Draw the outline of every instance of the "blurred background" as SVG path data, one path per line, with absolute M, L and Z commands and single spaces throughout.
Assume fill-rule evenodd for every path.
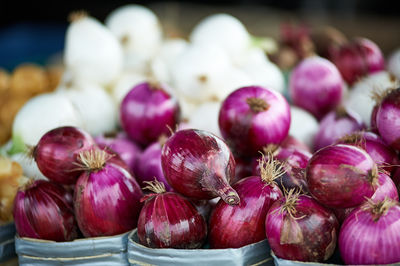
M 213 1 L 209 0 L 185 1 L 125 1 L 86 0 L 82 1 L 54 1 L 50 2 L 38 1 L 21 2 L 17 1 L 2 1 L 0 8 L 0 67 L 10 71 L 23 62 L 34 62 L 42 65 L 57 59 L 63 49 L 65 33 L 68 23 L 68 15 L 71 11 L 83 9 L 93 16 L 102 21 L 113 9 L 128 3 L 136 3 L 144 5 L 152 9 L 159 17 L 167 35 L 174 36 L 186 36 L 197 22 L 209 14 L 220 12 L 229 13 L 239 18 L 253 35 L 279 38 L 281 24 L 286 22 L 303 23 L 312 27 L 321 27 L 325 25 L 336 27 L 349 37 L 362 36 L 374 40 L 381 48 L 386 56 L 400 44 L 400 21 L 396 1 L 362 0 L 304 0 L 300 1 L 282 0 L 223 0 Z

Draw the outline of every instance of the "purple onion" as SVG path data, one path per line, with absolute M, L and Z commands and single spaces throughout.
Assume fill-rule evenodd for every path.
M 357 265 L 364 265 L 373 264 L 375 265 L 396 263 L 400 262 L 400 206 L 398 202 L 390 199 L 380 201 L 369 200 L 354 210 L 345 220 L 340 230 L 339 237 L 339 247 L 342 258 L 346 264 Z
M 293 71 L 290 77 L 289 86 L 289 90 L 291 98 L 294 104 L 312 113 L 316 118 L 321 119 L 321 118 L 340 104 L 342 98 L 344 87 L 344 83 L 340 74 L 334 64 L 327 60 L 320 57 L 309 57 L 300 62 Z
M 137 162 L 140 157 L 141 151 L 140 147 L 130 140 L 124 133 L 120 132 L 120 133 L 113 135 L 100 135 L 95 138 L 97 145 L 102 149 L 109 148 L 114 152 L 119 155 L 119 156 L 126 164 L 131 171 L 136 174 L 136 166 Z
M 327 146 L 332 144 L 340 138 L 353 132 L 365 129 L 365 125 L 363 122 L 361 117 L 356 113 L 345 109 L 340 107 L 335 110 L 329 113 L 321 120 L 318 132 L 317 133 L 314 138 L 314 150 L 316 151 Z
M 177 100 L 168 93 L 169 89 L 164 85 L 160 84 L 154 84 L 149 82 L 145 82 L 136 86 L 126 95 L 121 104 L 120 113 L 121 125 L 131 139 L 142 145 L 147 145 L 155 141 L 163 134 L 167 135 L 170 133 L 170 129 L 175 127 L 179 122 L 180 116 L 180 108 Z
M 237 155 L 257 155 L 263 148 L 269 144 L 280 144 L 287 136 L 289 131 L 291 115 L 289 105 L 283 96 L 277 92 L 258 86 L 250 86 L 238 89 L 229 95 L 222 104 L 219 115 L 219 125 L 221 133 L 227 143 Z
M 388 93 L 381 103 L 378 109 L 376 117 L 376 122 L 379 133 L 384 141 L 389 145 L 395 149 L 400 151 L 400 87 Z
M 145 186 L 145 181 L 154 181 L 154 179 L 164 184 L 166 191 L 172 191 L 171 187 L 168 183 L 165 177 L 162 169 L 161 160 L 161 155 L 163 143 L 159 141 L 157 141 L 146 148 L 143 152 L 141 156 L 138 161 L 137 170 L 137 174 L 136 178 L 138 181 L 141 187 Z

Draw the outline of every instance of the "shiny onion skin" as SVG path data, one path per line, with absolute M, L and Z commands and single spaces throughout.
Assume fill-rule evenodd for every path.
M 97 145 L 102 149 L 108 148 L 114 152 L 119 155 L 120 159 L 123 160 L 132 173 L 136 174 L 136 165 L 141 153 L 141 148 L 132 141 L 123 133 L 118 133 L 113 135 L 112 134 L 106 135 L 100 135 L 95 138 Z
M 283 169 L 279 162 L 271 158 L 266 161 L 264 157 L 261 163 L 261 176 L 250 176 L 237 182 L 233 187 L 237 192 L 241 200 L 239 205 L 231 206 L 220 200 L 214 209 L 210 218 L 209 239 L 210 247 L 219 249 L 222 248 L 239 248 L 249 244 L 255 243 L 265 239 L 265 221 L 266 215 L 269 209 L 274 202 L 283 196 L 281 191 L 274 181 L 278 177 L 283 174 Z
M 163 134 L 170 134 L 170 128 L 174 128 L 179 123 L 180 117 L 180 108 L 177 100 L 170 95 L 167 88 L 163 85 L 146 82 L 137 85 L 126 95 L 121 104 L 120 109 L 120 115 L 121 125 L 130 138 L 141 145 L 145 146 L 155 141 Z
M 111 236 L 123 233 L 133 229 L 136 227 L 139 214 L 142 204 L 139 202 L 143 195 L 142 191 L 136 181 L 127 170 L 117 165 L 107 161 L 108 158 L 107 153 L 101 150 L 90 150 L 80 154 L 80 160 L 83 167 L 86 167 L 86 171 L 79 177 L 75 186 L 74 199 L 74 206 L 76 218 L 80 229 L 85 237 Z
M 63 187 L 50 181 L 40 180 L 36 180 L 29 184 L 23 189 L 19 190 L 15 198 L 13 214 L 14 214 L 14 220 L 17 232 L 20 237 L 26 237 L 39 239 L 50 240 L 61 242 L 74 240 L 78 235 L 78 228 L 74 216 L 73 206 L 67 199 L 71 197 Z
M 333 208 L 343 208 L 354 207 L 362 203 L 366 197 L 371 197 L 374 193 L 378 185 L 378 171 L 377 166 L 370 156 L 363 150 L 354 146 L 342 144 L 329 146 L 320 150 L 313 154 L 306 168 L 306 177 L 309 191 L 313 197 L 326 206 Z
M 339 70 L 345 81 L 351 85 L 362 77 L 372 73 L 380 71 L 385 69 L 385 64 L 383 54 L 377 45 L 369 39 L 363 38 L 357 38 L 350 42 L 342 45 L 330 50 L 329 59 L 334 63 Z
M 337 143 L 352 145 L 359 147 L 365 150 L 378 165 L 383 169 L 390 172 L 394 171 L 395 165 L 399 165 L 399 161 L 396 151 L 389 147 L 377 134 L 370 132 L 363 131 L 359 132 L 355 132 L 340 139 Z
M 235 205 L 240 202 L 240 198 L 230 185 L 231 180 L 233 180 L 235 173 L 235 163 L 234 158 L 227 145 L 221 139 L 206 131 L 193 129 L 179 130 L 167 140 L 162 149 L 161 161 L 164 174 L 168 182 L 175 191 L 190 198 L 197 199 L 211 199 L 220 196 L 223 200 L 229 204 Z
M 252 161 L 251 157 L 250 159 L 246 157 L 235 157 L 235 161 L 236 165 L 235 170 L 235 177 L 231 182 L 231 184 L 235 184 L 238 181 L 244 178 L 252 175 Z
M 82 172 L 77 166 L 78 161 L 77 159 L 79 152 L 89 149 L 96 143 L 91 136 L 81 129 L 74 127 L 60 127 L 50 131 L 43 135 L 33 150 L 33 155 L 38 167 L 44 176 L 51 180 L 61 184 L 74 184 L 79 176 Z
M 137 170 L 137 174 L 136 178 L 142 188 L 145 184 L 144 181 L 152 181 L 156 178 L 157 181 L 162 182 L 165 186 L 167 191 L 172 191 L 171 187 L 168 183 L 164 175 L 161 164 L 161 159 L 162 143 L 156 142 L 147 147 L 143 152 L 141 156 L 138 161 Z
M 332 144 L 340 138 L 353 132 L 358 131 L 365 129 L 365 125 L 362 120 L 362 119 L 358 114 L 346 109 L 342 107 L 340 107 L 335 110 L 329 113 L 321 120 L 318 132 L 317 133 L 314 138 L 314 151 L 318 150 Z
M 219 114 L 219 127 L 222 135 L 235 154 L 240 156 L 257 155 L 260 150 L 265 146 L 272 143 L 279 144 L 287 137 L 289 130 L 291 118 L 289 105 L 283 96 L 277 92 L 260 86 L 251 86 L 238 89 L 230 94 L 223 102 Z
M 344 88 L 344 83 L 338 69 L 329 61 L 320 57 L 315 56 L 304 59 L 300 62 L 293 71 L 290 77 L 289 84 L 289 90 L 290 96 L 294 104 L 312 113 L 317 119 L 321 119 L 323 117 L 330 111 L 337 107 L 341 101 Z
M 376 122 L 379 133 L 383 140 L 390 146 L 398 151 L 400 150 L 400 88 L 391 91 L 382 101 L 378 109 L 376 117 Z
M 339 247 L 342 258 L 346 264 L 357 265 L 366 265 L 370 264 L 375 265 L 398 263 L 400 262 L 400 207 L 398 202 L 388 199 L 383 201 L 368 201 L 353 211 L 345 220 L 341 227 L 339 237 Z
M 166 192 L 162 185 L 158 189 L 154 190 L 154 193 L 146 195 L 142 200 L 146 200 L 140 214 L 138 224 L 138 235 L 140 243 L 151 248 L 167 248 L 190 249 L 200 248 L 205 241 L 207 236 L 207 225 L 202 215 L 196 209 L 191 202 L 178 194 L 173 192 Z M 158 185 L 152 185 L 153 187 Z
M 311 197 L 304 195 L 294 195 L 289 192 L 287 196 L 275 202 L 271 207 L 266 217 L 266 235 L 272 250 L 276 256 L 283 259 L 310 262 L 321 262 L 329 259 L 335 250 L 337 239 L 337 235 L 339 228 L 339 224 L 335 216 L 332 211 L 324 207 Z

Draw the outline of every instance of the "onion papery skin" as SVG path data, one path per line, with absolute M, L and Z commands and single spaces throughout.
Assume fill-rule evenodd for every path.
M 110 236 L 120 234 L 136 228 L 139 215 L 142 205 L 140 201 L 143 195 L 142 191 L 136 181 L 129 172 L 117 165 L 107 162 L 102 169 L 93 171 L 86 171 L 79 177 L 75 186 L 74 199 L 74 206 L 76 218 L 80 229 L 85 237 L 89 237 Z
M 343 109 L 343 111 L 340 107 L 337 111 L 332 111 L 329 113 L 321 120 L 318 132 L 317 133 L 314 138 L 314 150 L 316 151 L 327 146 L 332 144 L 340 138 L 351 133 L 365 129 L 365 125 L 363 122 L 361 117 L 357 114 L 348 110 Z
M 305 177 L 305 170 L 311 155 L 309 152 L 295 148 L 279 148 L 274 154 L 274 158 L 284 163 L 283 168 L 285 172 L 282 176 L 277 178 L 275 181 L 281 190 L 294 188 L 298 188 L 307 194 L 308 190 L 307 183 Z M 259 160 L 262 158 L 258 158 L 252 160 L 252 171 L 253 175 L 261 175 L 260 171 Z
M 397 152 L 390 147 L 377 135 L 375 133 L 362 131 L 364 132 L 356 132 L 350 136 L 354 136 L 353 140 L 339 140 L 338 143 L 353 145 L 357 146 L 365 150 L 378 165 L 388 172 L 392 172 L 396 168 L 395 165 L 399 165 L 399 160 L 397 157 Z
M 171 187 L 168 183 L 164 175 L 161 164 L 161 156 L 162 146 L 159 142 L 155 142 L 147 147 L 143 152 L 138 162 L 137 170 L 137 174 L 136 178 L 139 183 L 141 187 L 145 186 L 144 181 L 152 181 L 156 180 L 163 183 L 167 191 L 172 191 Z
M 15 198 L 13 214 L 14 214 L 14 220 L 17 232 L 20 237 L 26 237 L 38 239 L 51 240 L 60 242 L 65 241 L 70 241 L 78 237 L 78 228 L 74 216 L 74 212 L 72 204 L 67 199 L 71 197 L 63 187 L 50 181 L 40 180 L 36 180 L 25 189 L 19 190 Z
M 151 248 L 167 248 L 190 249 L 200 248 L 204 242 L 207 236 L 207 226 L 203 217 L 189 201 L 176 193 L 170 192 L 166 192 L 161 194 L 146 195 L 147 199 L 140 213 L 138 224 L 138 235 L 140 243 Z
M 398 88 L 389 93 L 383 100 L 380 105 L 377 112 L 376 119 L 377 127 L 380 135 L 385 142 L 393 148 L 400 151 L 400 88 Z
M 321 262 L 328 259 L 333 253 L 336 246 L 339 224 L 333 212 L 325 208 L 310 196 L 300 195 L 295 205 L 296 213 L 293 219 L 287 211 L 281 209 L 286 201 L 286 197 L 275 202 L 271 207 L 266 217 L 266 235 L 272 251 L 280 258 L 291 260 L 310 262 Z
M 287 137 L 289 130 L 291 118 L 289 105 L 283 96 L 279 93 L 263 87 L 257 86 L 241 87 L 229 95 L 222 104 L 219 114 L 219 127 L 222 135 L 235 154 L 244 156 L 249 155 L 258 155 L 258 152 L 264 147 L 271 143 L 275 144 L 279 144 Z M 251 104 L 252 100 L 259 103 Z
M 289 90 L 290 96 L 294 104 L 312 113 L 317 119 L 321 119 L 323 117 L 330 111 L 337 107 L 341 101 L 344 88 L 344 83 L 338 69 L 329 61 L 320 57 L 308 57 L 301 61 L 292 72 L 289 82 Z
M 96 144 L 92 137 L 84 131 L 75 127 L 60 127 L 50 131 L 43 135 L 36 146 L 33 151 L 33 156 L 41 173 L 51 180 L 61 184 L 74 184 L 82 171 L 77 165 L 77 159 L 79 152 L 89 149 Z
M 136 166 L 137 162 L 140 157 L 142 151 L 139 146 L 132 141 L 123 133 L 119 133 L 114 136 L 100 135 L 95 138 L 97 145 L 102 149 L 109 148 L 114 152 L 119 155 L 119 156 L 126 164 L 130 170 L 132 172 L 136 174 Z
M 331 50 L 329 58 L 337 66 L 345 81 L 351 85 L 362 77 L 372 73 L 380 71 L 385 69 L 385 64 L 383 54 L 377 45 L 370 40 L 363 38 L 356 38 L 351 42 Z
M 231 206 L 220 200 L 214 209 L 210 218 L 210 228 L 209 237 L 210 247 L 219 249 L 224 248 L 239 248 L 249 244 L 255 243 L 265 239 L 265 220 L 268 210 L 275 201 L 282 197 L 282 193 L 278 186 L 274 183 L 270 184 L 263 182 L 260 176 L 251 176 L 241 180 L 232 187 L 238 192 L 238 194 L 241 200 L 239 205 Z
M 159 84 L 150 84 L 148 81 L 137 85 L 126 95 L 121 104 L 120 111 L 120 115 L 121 125 L 130 138 L 139 144 L 145 146 L 157 140 L 163 134 L 167 135 L 171 132 L 169 128 L 174 128 L 179 123 L 180 117 L 180 108 L 176 99 L 168 92 L 170 89 L 163 85 Z
M 369 155 L 363 150 L 355 146 L 340 144 L 329 146 L 314 153 L 309 162 L 306 169 L 306 177 L 309 191 L 313 197 L 326 206 L 333 208 L 343 208 L 354 207 L 362 203 L 366 197 L 370 197 L 374 194 L 377 184 L 377 175 L 378 171 L 375 163 Z
M 386 173 L 382 172 L 379 175 L 378 179 L 379 185 L 375 192 L 371 198 L 372 200 L 377 201 L 381 201 L 387 198 L 397 201 L 399 200 L 399 197 L 397 189 L 395 184 L 390 177 Z M 353 210 L 355 208 L 346 208 L 344 209 L 333 209 L 334 212 L 340 223 L 342 223 Z
M 236 193 L 229 184 L 234 179 L 235 171 L 235 163 L 234 158 L 228 147 L 223 140 L 208 132 L 202 130 L 190 129 L 178 131 L 167 140 L 162 149 L 161 161 L 164 174 L 168 182 L 175 191 L 190 198 L 197 199 L 211 199 L 219 196 L 229 203 L 238 204 L 240 200 Z
M 395 263 L 400 262 L 400 211 L 400 207 L 397 203 L 397 205 L 390 207 L 386 214 L 383 214 L 376 222 L 370 211 L 361 209 L 366 205 L 362 205 L 354 210 L 345 220 L 342 225 L 340 231 L 338 244 L 342 258 L 346 264 L 357 265 L 377 265 Z

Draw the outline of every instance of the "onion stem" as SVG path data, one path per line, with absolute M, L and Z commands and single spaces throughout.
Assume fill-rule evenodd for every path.
M 246 99 L 247 104 L 248 104 L 252 111 L 257 112 L 261 112 L 267 110 L 269 107 L 268 103 L 266 103 L 266 101 L 260 98 L 255 97 L 251 97 Z
M 275 179 L 276 179 L 282 176 L 285 172 L 283 165 L 280 161 L 274 159 L 271 153 L 270 155 L 270 152 L 267 156 L 267 160 L 263 154 L 262 157 L 259 161 L 260 166 L 261 178 L 267 185 L 273 184 Z
M 376 222 L 384 215 L 386 215 L 390 208 L 398 204 L 397 202 L 391 199 L 387 198 L 385 198 L 385 199 L 381 201 L 375 202 L 371 199 L 367 199 L 366 203 L 361 209 L 365 211 L 369 211 L 371 214 L 375 223 Z
M 164 183 L 160 182 L 155 179 L 154 181 L 144 181 L 142 182 L 148 185 L 142 188 L 143 190 L 146 189 L 158 194 L 161 194 L 166 192 L 165 186 Z
M 108 154 L 106 151 L 98 149 L 88 149 L 90 150 L 83 151 L 79 153 L 78 158 L 78 162 L 79 160 L 78 166 L 80 166 L 82 170 L 89 171 L 98 171 L 104 168 L 105 164 L 112 156 L 113 155 Z

